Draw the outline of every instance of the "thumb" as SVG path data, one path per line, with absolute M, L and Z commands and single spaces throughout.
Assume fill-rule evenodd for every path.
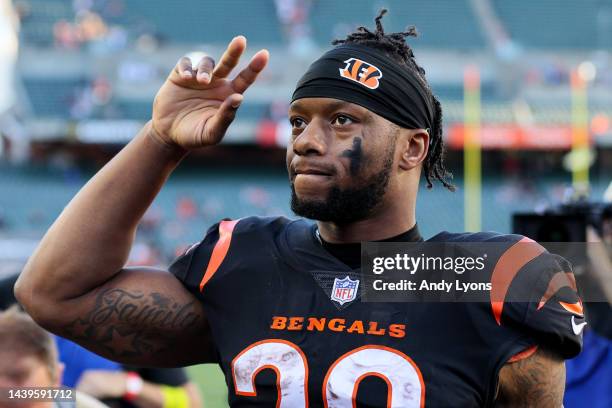
M 211 138 L 220 140 L 223 136 L 234 119 L 237 111 L 243 100 L 243 95 L 236 93 L 226 98 L 217 111 L 214 116 L 210 119 L 211 125 L 209 134 Z

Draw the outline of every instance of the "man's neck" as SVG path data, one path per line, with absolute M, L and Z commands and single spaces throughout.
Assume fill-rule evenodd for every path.
M 398 208 L 394 211 L 381 211 L 365 219 L 348 224 L 339 225 L 333 222 L 327 222 L 317 221 L 319 232 L 323 240 L 329 243 L 352 243 L 366 241 L 375 241 L 382 240 L 399 235 L 406 231 L 410 230 L 416 223 L 414 209 Z

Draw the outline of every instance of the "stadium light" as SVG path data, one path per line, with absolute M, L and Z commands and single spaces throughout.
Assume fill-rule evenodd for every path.
M 578 65 L 577 72 L 581 79 L 585 82 L 591 82 L 595 80 L 597 72 L 596 66 L 590 61 L 584 61 Z

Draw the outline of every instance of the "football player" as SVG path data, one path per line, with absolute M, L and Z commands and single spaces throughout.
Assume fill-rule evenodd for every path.
M 489 233 L 435 235 L 431 242 L 497 242 L 507 246 L 493 263 L 492 282 L 503 300 L 489 303 L 367 303 L 359 298 L 360 241 L 423 241 L 415 222 L 415 204 L 421 172 L 429 187 L 434 179 L 451 189 L 443 163 L 442 110 L 404 38 L 415 31 L 386 34 L 381 24 L 382 12 L 376 19 L 375 31 L 361 27 L 312 64 L 296 86 L 289 111 L 292 134 L 287 150 L 287 166 L 292 194 L 292 211 L 317 223 L 279 217 L 221 220 L 166 271 L 124 267 L 137 225 L 165 181 L 189 151 L 220 143 L 245 94 L 269 61 L 267 50 L 258 51 L 242 71 L 230 78 L 247 44 L 244 36 L 234 37 L 218 62 L 206 55 L 194 67 L 188 58 L 180 59 L 155 98 L 152 117 L 139 134 L 76 195 L 42 240 L 15 287 L 18 299 L 41 325 L 108 358 L 135 365 L 180 366 L 208 362 L 220 363 L 228 383 L 230 406 L 325 407 L 377 406 L 410 407 L 518 406 L 561 407 L 565 376 L 564 359 L 579 354 L 584 319 L 570 271 L 564 261 L 535 246 L 521 250 L 524 237 Z M 503 303 L 505 292 L 521 290 L 531 302 Z M 500 266 L 504 277 L 493 277 Z

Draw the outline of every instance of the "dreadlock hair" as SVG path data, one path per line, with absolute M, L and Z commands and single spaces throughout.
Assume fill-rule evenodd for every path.
M 375 48 L 384 52 L 387 56 L 404 65 L 413 72 L 426 90 L 434 107 L 434 122 L 430 134 L 430 141 L 428 154 L 423 164 L 425 177 L 427 182 L 427 188 L 432 188 L 432 180 L 437 179 L 450 191 L 455 191 L 455 187 L 450 181 L 452 174 L 445 168 L 443 160 L 444 156 L 444 145 L 442 137 L 442 111 L 440 102 L 433 94 L 425 76 L 425 70 L 417 64 L 412 50 L 406 42 L 404 37 L 416 37 L 418 34 L 414 26 L 410 26 L 403 32 L 386 34 L 381 23 L 382 17 L 387 13 L 387 9 L 382 9 L 375 19 L 376 31 L 372 32 L 364 26 L 358 27 L 356 31 L 347 35 L 345 39 L 333 40 L 332 45 L 349 44 L 359 44 Z

